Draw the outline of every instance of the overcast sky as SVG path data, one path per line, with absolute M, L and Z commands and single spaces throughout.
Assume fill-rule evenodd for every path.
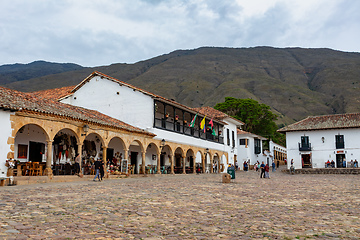
M 0 0 L 1 13 L 0 18 L 0 64 L 27 63 L 37 60 L 56 62 L 71 62 L 86 66 L 99 66 L 114 63 L 131 63 L 147 59 L 179 49 L 192 49 L 204 46 L 229 47 L 247 47 L 262 46 L 285 47 L 330 48 L 343 51 L 360 52 L 360 0 L 355 0 Z

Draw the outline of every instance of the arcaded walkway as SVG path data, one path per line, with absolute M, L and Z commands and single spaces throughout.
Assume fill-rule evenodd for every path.
M 211 174 L 193 175 L 172 175 L 106 180 L 102 182 L 85 181 L 66 183 L 53 183 L 5 187 L 0 188 L 0 239 L 157 239 L 243 239 L 258 238 L 279 239 L 327 239 L 331 238 L 348 239 L 360 239 L 360 175 L 291 175 L 278 172 L 270 174 L 271 179 L 259 179 L 259 173 L 250 172 L 237 172 L 235 181 L 229 184 L 222 184 L 220 175 Z

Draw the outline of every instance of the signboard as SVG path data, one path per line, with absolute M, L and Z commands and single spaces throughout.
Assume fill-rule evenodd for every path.
M 121 172 L 124 173 L 128 173 L 128 160 L 127 159 L 123 159 L 121 162 Z

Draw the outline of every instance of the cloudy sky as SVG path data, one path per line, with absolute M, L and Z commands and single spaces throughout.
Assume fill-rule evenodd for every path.
M 360 1 L 356 0 L 0 0 L 1 13 L 0 18 L 0 64 L 27 63 L 37 60 L 57 62 L 71 62 L 86 66 L 108 65 L 112 63 L 131 63 L 147 59 L 179 49 L 192 49 L 204 46 L 229 47 L 247 47 L 262 46 L 285 47 L 330 48 L 343 51 L 360 52 Z

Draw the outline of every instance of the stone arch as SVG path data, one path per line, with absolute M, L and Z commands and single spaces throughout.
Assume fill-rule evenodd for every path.
M 53 131 L 54 133 L 52 137 L 52 141 L 56 135 L 60 132 L 64 130 L 64 131 L 68 131 L 74 135 L 76 139 L 77 143 L 80 143 L 80 139 L 79 136 L 74 129 L 67 127 L 60 129 L 56 131 Z
M 173 173 L 173 163 L 174 153 L 172 148 L 169 144 L 165 144 L 160 150 L 160 166 L 162 161 L 164 165 L 164 173 Z
M 106 160 L 110 159 L 110 162 L 117 166 L 118 165 L 120 165 L 122 159 L 124 159 L 125 154 L 125 150 L 126 146 L 125 142 L 122 138 L 118 136 L 113 136 L 115 137 L 109 138 L 109 140 L 107 143 L 107 147 Z M 115 162 L 112 162 L 113 158 L 115 158 L 114 161 Z
M 135 146 L 135 145 L 140 147 L 140 152 L 144 152 L 145 150 L 144 151 L 144 146 L 143 142 L 137 139 L 130 139 L 126 145 L 127 149 L 129 149 L 132 145 Z
M 130 172 L 133 174 L 137 174 L 141 173 L 142 166 L 144 163 L 143 161 L 145 160 L 143 155 L 144 155 L 145 152 L 144 147 L 144 143 L 137 139 L 129 139 L 128 146 L 128 147 L 125 152 L 125 154 L 128 154 L 128 156 L 126 156 L 130 165 Z
M 81 152 L 82 152 L 82 156 L 85 161 L 86 164 L 92 164 L 93 161 L 97 158 L 102 158 L 103 156 L 103 148 L 101 148 L 105 146 L 104 140 L 100 134 L 98 132 L 94 131 L 89 131 L 81 143 L 82 147 Z
M 45 128 L 39 124 L 30 121 L 25 124 L 18 125 L 14 129 L 14 135 L 13 144 L 11 147 L 12 152 L 8 152 L 8 157 L 22 161 L 22 162 L 27 161 L 37 161 L 42 162 L 46 161 L 47 143 L 50 140 L 49 135 Z
M 144 154 L 145 158 L 143 161 L 146 167 L 150 165 L 152 168 L 152 173 L 159 173 L 164 172 L 164 157 L 160 155 L 160 151 L 156 143 L 152 142 L 149 142 L 146 147 L 145 153 Z
M 186 152 L 186 159 L 185 164 L 186 162 L 186 166 L 189 170 L 186 171 L 189 173 L 195 173 L 196 171 L 196 166 L 195 161 L 196 155 L 195 157 L 194 150 L 191 148 L 189 148 Z
M 220 154 L 219 156 L 218 152 L 215 152 L 212 157 L 213 164 L 215 165 L 214 169 L 213 170 L 214 173 L 219 173 L 220 171 Z
M 149 148 L 153 148 L 153 146 L 155 150 L 156 148 L 156 154 L 160 154 L 161 153 L 160 150 L 161 152 L 161 147 L 159 147 L 156 143 L 151 141 L 152 142 L 148 142 L 146 146 L 146 150 L 150 147 L 148 146 L 152 146 Z
M 74 130 L 70 128 L 62 128 L 55 131 L 51 131 L 54 133 L 52 138 L 51 141 L 48 146 L 51 146 L 53 149 L 53 153 L 51 157 L 52 161 L 52 164 L 62 164 L 69 163 L 69 162 L 73 163 L 75 157 L 79 150 L 78 148 L 80 141 L 78 136 Z M 64 174 L 70 174 L 71 171 L 68 171 Z
M 174 157 L 173 155 L 174 163 L 174 172 L 177 173 L 182 173 L 184 172 L 185 164 L 184 166 L 185 160 L 184 162 L 185 154 L 185 153 L 182 147 L 178 146 L 174 151 Z
M 14 130 L 15 134 L 14 135 L 15 138 L 22 128 L 23 128 L 24 132 L 25 131 L 27 130 L 25 129 L 27 125 L 34 125 L 39 128 L 43 131 L 44 131 L 46 137 L 46 141 L 49 141 L 51 139 L 50 136 L 50 135 L 47 129 L 41 125 L 35 122 L 30 121 L 26 123 L 15 127 Z M 30 133 L 31 132 L 27 133 L 30 134 Z

